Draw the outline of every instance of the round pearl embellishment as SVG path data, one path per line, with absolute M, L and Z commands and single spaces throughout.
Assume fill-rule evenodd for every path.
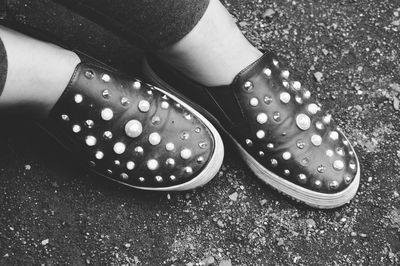
M 153 134 L 152 132 L 149 136 L 149 141 L 151 145 L 158 145 L 161 141 L 161 137 L 159 133 L 155 132 Z
M 338 132 L 334 131 L 333 131 L 329 133 L 329 137 L 333 140 L 338 140 L 339 136 Z
M 82 103 L 83 99 L 83 96 L 80 94 L 76 94 L 74 98 L 74 99 L 77 104 Z
M 113 115 L 113 111 L 109 108 L 106 108 L 101 111 L 101 116 L 103 120 L 108 121 L 112 119 L 114 114 Z
M 296 123 L 298 127 L 302 130 L 306 130 L 310 128 L 311 122 L 311 118 L 304 114 L 299 114 L 296 118 Z
M 125 144 L 121 142 L 116 142 L 113 148 L 113 149 L 116 154 L 121 154 L 125 152 L 126 146 Z
M 250 105 L 254 107 L 258 105 L 259 102 L 257 98 L 251 98 L 250 101 Z
M 149 170 L 153 170 L 152 171 L 157 169 L 159 165 L 157 161 L 155 159 L 151 159 L 147 162 L 147 166 Z
M 140 89 L 141 87 L 141 83 L 139 81 L 135 81 L 133 84 L 133 88 L 136 89 Z
M 135 163 L 132 161 L 128 161 L 126 165 L 126 168 L 129 170 L 133 170 L 135 167 Z
M 289 77 L 289 71 L 287 70 L 283 70 L 281 74 L 281 75 L 284 79 L 288 79 Z
M 335 160 L 333 163 L 333 167 L 334 169 L 339 171 L 343 169 L 344 168 L 344 164 L 343 161 L 339 160 Z
M 271 76 L 272 73 L 270 69 L 269 68 L 265 68 L 263 71 L 263 73 L 267 76 Z
M 312 103 L 313 104 L 309 104 L 307 110 L 308 108 L 308 111 L 309 113 L 314 115 L 315 114 L 318 112 L 319 108 L 316 104 Z
M 169 103 L 165 101 L 164 100 L 161 104 L 161 108 L 164 109 L 168 109 L 169 105 Z
M 78 125 L 74 125 L 72 128 L 73 132 L 75 133 L 79 133 L 81 131 L 81 127 Z
M 291 157 L 291 153 L 289 152 L 285 152 L 282 154 L 282 158 L 285 160 L 289 160 Z
M 170 142 L 171 143 L 167 143 L 166 146 L 166 150 L 169 151 L 173 151 L 175 149 L 175 145 L 174 144 Z
M 291 98 L 290 94 L 286 92 L 282 92 L 280 95 L 280 98 L 281 102 L 285 103 L 289 103 L 289 102 Z
M 257 138 L 260 139 L 264 138 L 265 136 L 265 131 L 261 130 L 258 130 L 256 134 Z
M 125 131 L 126 135 L 132 138 L 134 138 L 138 137 L 142 133 L 143 129 L 141 122 L 137 120 L 130 120 L 125 126 Z
M 103 74 L 102 76 L 102 80 L 105 82 L 109 82 L 111 79 L 109 75 L 107 74 Z
M 180 153 L 181 158 L 187 160 L 185 159 L 189 159 L 192 155 L 192 154 L 191 150 L 187 149 L 183 149 Z
M 311 138 L 311 141 L 313 145 L 317 146 L 321 145 L 322 141 L 322 140 L 321 136 L 317 135 L 313 135 Z
M 298 81 L 294 81 L 292 85 L 295 90 L 299 90 L 301 87 L 301 83 Z
M 257 122 L 260 124 L 265 124 L 267 122 L 268 118 L 268 117 L 265 113 L 261 113 L 257 115 Z
M 93 146 L 96 145 L 97 141 L 97 139 L 93 136 L 87 136 L 85 142 L 86 140 L 86 144 L 89 146 Z
M 103 159 L 104 155 L 104 153 L 100 151 L 97 151 L 95 155 L 96 159 L 100 160 Z
M 138 105 L 139 110 L 142 112 L 148 112 L 150 108 L 150 104 L 149 102 L 145 100 L 141 100 Z

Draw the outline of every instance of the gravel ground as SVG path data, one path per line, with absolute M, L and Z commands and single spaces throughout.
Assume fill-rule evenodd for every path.
M 400 265 L 400 142 L 400 121 L 399 100 L 400 94 L 399 57 L 400 1 L 349 0 L 337 1 L 250 1 L 230 0 L 225 3 L 248 38 L 261 48 L 272 49 L 285 59 L 294 73 L 332 112 L 355 146 L 362 165 L 361 185 L 358 194 L 351 203 L 335 210 L 323 211 L 308 208 L 282 196 L 256 179 L 241 161 L 233 150 L 228 150 L 224 164 L 216 178 L 203 188 L 184 193 L 151 193 L 132 190 L 88 174 L 75 164 L 68 155 L 31 122 L 8 118 L 4 120 L 0 136 L 0 265 L 108 264 L 155 265 L 392 265 Z M 12 1 L 19 20 L 56 31 L 61 39 L 106 61 L 133 72 L 137 70 L 138 51 L 125 42 L 79 17 L 52 5 L 47 1 Z M 61 19 L 68 22 L 62 24 L 54 22 Z

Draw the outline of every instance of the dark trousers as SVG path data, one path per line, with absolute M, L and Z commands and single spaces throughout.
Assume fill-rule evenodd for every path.
M 178 41 L 191 31 L 201 18 L 208 6 L 210 0 L 52 0 L 54 1 L 44 0 L 43 2 L 53 2 L 63 6 L 113 32 L 122 37 L 141 49 L 150 50 L 157 50 L 168 46 Z M 17 21 L 21 19 L 20 15 L 13 12 L 13 8 L 20 2 L 16 0 L 0 0 L 0 18 L 5 17 L 8 19 Z M 0 38 L 0 96 L 6 80 L 7 72 L 7 55 Z M 48 11 L 42 8 L 43 13 Z M 44 3 L 42 6 L 47 7 Z

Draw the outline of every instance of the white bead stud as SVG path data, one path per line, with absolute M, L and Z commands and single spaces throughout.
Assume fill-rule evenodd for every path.
M 139 177 L 139 181 L 142 182 L 146 181 L 145 180 L 145 178 L 143 177 Z
M 116 154 L 120 154 L 124 153 L 126 149 L 126 145 L 125 144 L 121 142 L 117 142 L 116 144 L 115 142 L 113 149 Z
M 141 122 L 137 120 L 130 120 L 125 126 L 125 131 L 126 135 L 132 138 L 134 138 L 138 137 L 142 133 L 143 129 Z
M 136 89 L 140 89 L 141 87 L 141 83 L 139 81 L 135 81 L 134 83 L 133 81 L 133 88 Z
M 85 142 L 86 140 L 86 144 L 89 146 L 93 146 L 96 145 L 97 141 L 97 139 L 93 136 L 87 136 Z
M 164 109 L 168 109 L 169 105 L 169 103 L 165 101 L 164 100 L 161 104 L 161 108 Z
M 170 167 L 174 167 L 175 165 L 175 160 L 172 158 L 168 158 L 166 161 L 166 165 Z
M 190 149 L 184 148 L 186 149 L 183 149 L 180 153 L 181 158 L 186 160 L 190 158 L 192 155 L 192 153 Z
M 74 96 L 74 100 L 77 104 L 82 103 L 83 99 L 83 96 L 81 94 L 77 94 Z
M 317 187 L 321 187 L 322 183 L 320 180 L 316 180 L 314 183 L 315 186 Z
M 329 114 L 328 114 L 323 117 L 323 121 L 325 124 L 329 124 L 331 120 L 331 117 L 333 117 Z
M 150 103 L 146 100 L 141 100 L 138 105 L 138 109 L 142 112 L 148 112 L 150 109 Z
M 244 89 L 247 91 L 249 91 L 253 89 L 253 83 L 250 81 L 246 81 L 244 84 Z
M 112 119 L 114 114 L 113 115 L 113 111 L 109 108 L 104 108 L 101 112 L 101 116 L 103 120 L 108 121 Z
M 314 115 L 318 112 L 320 108 L 314 103 L 312 103 L 308 105 L 307 109 L 310 114 Z
M 62 120 L 67 121 L 69 121 L 70 120 L 68 115 L 64 114 L 61 115 Z
M 166 144 L 166 150 L 169 151 L 173 151 L 175 149 L 175 145 L 172 143 L 170 142 Z
M 100 160 L 104 158 L 104 153 L 101 151 L 97 151 L 95 155 L 96 159 Z
M 128 161 L 126 164 L 126 168 L 129 170 L 133 170 L 135 167 L 135 163 L 132 161 Z
M 257 138 L 259 139 L 263 139 L 265 136 L 265 131 L 261 130 L 258 130 L 256 133 Z
M 334 153 L 333 151 L 329 149 L 329 150 L 326 151 L 326 155 L 329 157 L 331 157 L 335 154 Z
M 261 113 L 257 115 L 257 122 L 260 124 L 265 124 L 267 122 L 268 118 L 267 114 L 263 113 Z
M 112 139 L 113 135 L 112 132 L 108 131 L 106 131 L 103 133 L 103 137 L 105 140 L 109 140 Z
M 311 96 L 311 92 L 309 90 L 305 90 L 307 91 L 304 91 L 303 96 L 305 99 L 309 99 Z
M 109 75 L 107 74 L 103 74 L 101 79 L 105 82 L 109 82 L 111 79 Z
M 121 173 L 120 176 L 122 179 L 127 180 L 129 178 L 128 174 L 124 173 Z
M 282 84 L 285 88 L 289 88 L 289 82 L 287 81 L 283 81 Z
M 135 146 L 134 152 L 139 155 L 143 155 L 144 151 L 144 149 L 140 146 L 136 147 Z
M 163 180 L 164 179 L 160 176 L 156 176 L 155 178 L 157 182 L 162 182 Z
M 185 167 L 184 170 L 185 173 L 188 174 L 188 175 L 193 173 L 193 169 L 190 167 Z
M 250 101 L 250 105 L 254 107 L 258 105 L 259 102 L 257 98 L 251 98 Z
M 264 74 L 269 77 L 270 75 L 271 77 L 272 72 L 269 68 L 265 68 L 263 71 Z
M 285 79 L 288 79 L 289 78 L 289 74 L 290 74 L 288 70 L 284 70 L 281 72 L 281 76 Z
M 295 96 L 295 100 L 298 104 L 302 104 L 303 103 L 303 99 L 298 95 Z
M 285 160 L 289 160 L 291 157 L 291 153 L 289 152 L 285 152 L 282 154 L 282 158 Z
M 317 135 L 312 135 L 311 140 L 312 144 L 316 146 L 320 146 L 322 142 L 322 140 L 321 136 Z
M 290 94 L 287 92 L 283 92 L 280 94 L 280 98 L 281 102 L 285 103 L 286 104 L 287 102 L 288 104 L 291 98 Z
M 154 159 L 151 159 L 147 161 L 147 165 L 148 169 L 153 171 L 157 169 L 159 165 L 158 161 Z
M 299 182 L 304 183 L 305 183 L 307 179 L 306 175 L 301 173 L 301 174 L 298 175 L 298 178 Z
M 81 130 L 81 126 L 77 125 L 74 125 L 72 128 L 73 132 L 75 133 L 79 133 Z
M 296 123 L 298 127 L 302 130 L 306 130 L 310 128 L 311 124 L 311 120 L 310 117 L 304 114 L 299 114 L 296 118 Z
M 123 106 L 125 106 L 129 105 L 130 102 L 128 98 L 126 97 L 122 97 L 120 101 Z
M 322 122 L 318 121 L 317 121 L 315 125 L 317 129 L 321 130 L 324 129 L 324 126 Z
M 335 160 L 333 163 L 333 167 L 334 169 L 339 171 L 343 169 L 344 167 L 344 162 L 341 160 Z
M 275 59 L 273 59 L 273 64 L 276 66 L 278 66 L 279 62 Z
M 300 90 L 301 86 L 301 83 L 298 81 L 294 81 L 292 85 L 295 90 Z
M 155 132 L 154 132 L 150 134 L 149 137 L 149 143 L 152 145 L 158 145 L 161 141 L 161 137 L 159 133 Z
M 333 140 L 338 140 L 339 136 L 338 132 L 334 131 L 333 131 L 329 133 L 329 137 Z

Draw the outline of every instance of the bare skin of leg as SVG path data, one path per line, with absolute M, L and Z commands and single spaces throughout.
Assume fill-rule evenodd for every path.
M 75 68 L 80 61 L 79 57 L 74 53 L 54 45 L 31 38 L 2 26 L 0 26 L 0 37 L 4 44 L 7 53 L 8 65 L 8 70 L 5 87 L 0 98 L 0 110 L 14 111 L 31 116 L 42 117 L 46 117 L 61 95 L 67 86 L 71 78 Z
M 262 53 L 247 40 L 234 22 L 232 17 L 222 4 L 217 0 L 210 0 L 210 3 L 205 13 L 201 19 L 191 32 L 178 42 L 171 46 L 157 52 L 160 57 L 171 64 L 177 69 L 192 79 L 206 86 L 214 86 L 230 84 L 238 73 L 257 59 L 261 57 Z

